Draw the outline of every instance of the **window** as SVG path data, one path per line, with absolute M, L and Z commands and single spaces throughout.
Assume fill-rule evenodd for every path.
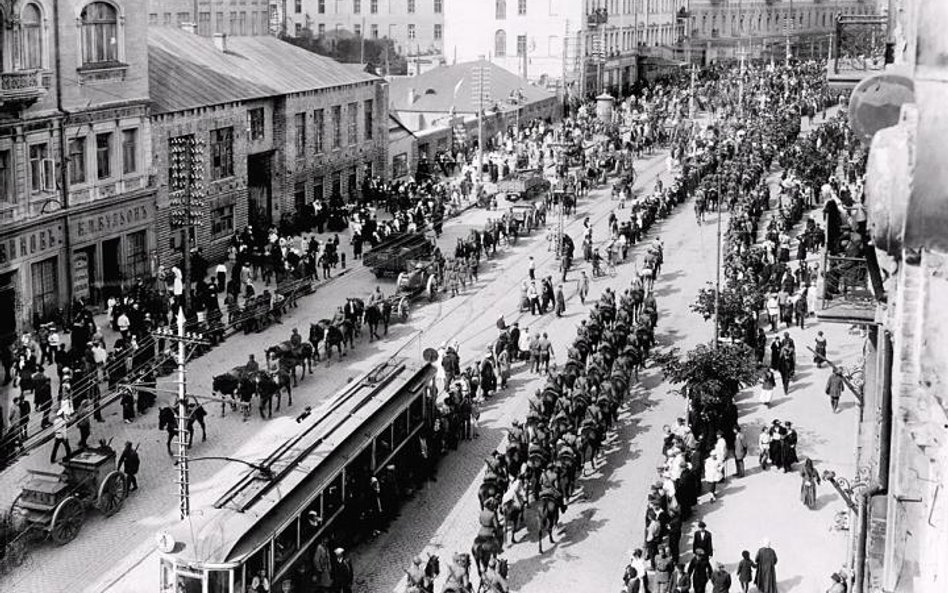
M 373 138 L 374 118 L 374 104 L 373 100 L 365 100 L 363 104 L 364 140 L 370 140 Z
M 164 26 L 170 26 L 172 21 L 172 13 L 168 12 L 164 12 L 166 13 L 163 13 L 163 22 Z
M 86 137 L 75 138 L 70 140 L 68 145 L 69 157 L 68 164 L 69 182 L 72 184 L 78 184 L 85 183 L 86 179 L 86 160 L 85 156 L 86 148 Z
M 495 40 L 494 53 L 496 57 L 506 57 L 506 35 L 504 30 L 497 30 L 495 33 Z
M 240 23 L 239 30 L 239 35 L 246 35 L 247 13 L 242 11 L 240 13 L 239 25 Z
M 517 56 L 522 57 L 526 55 L 527 51 L 527 35 L 517 35 Z
M 319 154 L 323 152 L 325 148 L 324 142 L 325 124 L 325 117 L 323 109 L 314 110 L 314 149 L 316 154 Z
M 210 214 L 211 224 L 211 232 L 214 237 L 229 235 L 234 231 L 234 205 L 227 205 L 212 210 Z
M 223 33 L 224 21 L 224 13 L 221 11 L 216 12 L 215 19 L 215 33 Z
M 15 203 L 15 194 L 13 190 L 13 185 L 14 173 L 12 163 L 11 150 L 2 150 L 0 153 L 0 203 Z
M 347 194 L 350 200 L 354 199 L 357 195 L 358 190 L 357 173 L 357 167 L 352 167 L 349 172 L 348 177 L 348 181 Z
M 318 0 L 317 10 L 319 14 L 325 14 L 326 10 L 326 1 L 324 0 Z
M 55 310 L 58 299 L 58 261 L 56 256 L 42 261 L 32 264 L 32 276 L 33 314 L 42 320 L 46 320 Z
M 237 30 L 237 12 L 233 10 L 230 14 L 230 18 L 229 33 L 232 35 L 236 35 L 238 31 Z
M 143 278 L 149 275 L 149 262 L 147 246 L 147 230 L 142 230 L 126 235 L 126 276 L 129 278 Z
M 435 24 L 434 27 L 434 39 L 437 40 L 441 40 L 443 37 L 443 26 L 440 24 Z
M 407 27 L 407 33 L 408 39 L 412 39 L 410 40 L 416 39 L 416 34 L 415 25 L 413 24 L 408 24 Z
M 353 2 L 353 13 L 356 14 L 361 14 L 361 0 L 352 0 Z
M 332 174 L 331 183 L 331 192 L 330 199 L 341 200 L 341 171 L 336 171 Z
M 342 143 L 342 106 L 334 106 L 332 109 L 332 148 L 337 149 L 341 147 Z
M 326 26 L 323 22 L 318 24 L 318 29 L 317 33 L 319 37 L 321 37 L 325 35 L 326 30 Z
M 372 24 L 371 27 L 371 36 L 374 40 L 379 38 L 379 26 L 376 24 Z
M 433 0 L 433 6 L 435 15 L 436 14 L 441 14 L 443 11 L 443 0 Z
M 105 2 L 94 2 L 89 4 L 82 10 L 81 17 L 82 45 L 82 60 L 85 65 L 118 61 L 118 21 L 116 9 L 112 5 Z
M 352 146 L 358 143 L 358 104 L 354 102 L 347 104 L 347 137 L 348 145 Z
M 43 67 L 43 53 L 42 20 L 40 10 L 36 4 L 30 3 L 25 6 L 22 13 L 22 44 L 21 69 L 39 69 Z
M 496 0 L 495 7 L 495 19 L 501 20 L 506 18 L 506 0 Z
M 297 37 L 301 36 L 302 32 L 302 24 L 297 22 L 294 26 L 294 32 Z
M 211 33 L 211 13 L 206 11 L 201 11 L 198 16 L 198 34 L 202 36 L 209 36 Z
M 108 179 L 111 175 L 111 152 L 112 132 L 96 134 L 95 138 L 96 146 L 96 162 L 97 180 Z
M 212 130 L 210 134 L 211 162 L 211 175 L 212 179 L 220 179 L 233 176 L 233 127 L 227 127 Z
M 304 158 L 306 153 L 306 112 L 302 112 L 295 115 L 296 147 L 296 152 L 297 158 Z
M 411 14 L 415 13 L 416 4 L 415 0 L 407 0 L 407 11 L 410 15 Z
M 314 182 L 313 197 L 314 201 L 319 201 L 323 200 L 324 196 L 324 185 L 325 181 L 324 176 L 316 176 Z
M 362 35 L 362 31 L 361 24 L 354 24 L 354 31 L 353 31 L 356 37 L 361 37 Z
M 302 13 L 302 0 L 294 0 L 294 11 L 297 15 L 298 14 Z
M 30 186 L 32 192 L 37 192 L 54 189 L 53 168 L 53 164 L 49 156 L 49 146 L 45 143 L 36 144 L 30 145 L 29 149 L 30 171 Z
M 518 0 L 518 15 L 523 16 L 527 14 L 527 0 Z
M 370 10 L 371 14 L 377 14 L 378 12 L 378 0 L 370 0 Z
M 392 174 L 393 178 L 399 178 L 408 174 L 408 158 L 406 152 L 393 156 L 392 165 Z
M 137 171 L 137 151 L 138 129 L 127 129 L 122 131 L 122 144 L 123 166 L 123 174 L 129 174 Z
M 294 188 L 294 204 L 296 213 L 301 214 L 304 210 L 306 206 L 306 185 L 305 181 L 296 181 Z
M 148 24 L 152 26 L 157 25 L 158 25 L 158 13 L 150 13 L 149 16 L 148 20 Z
M 265 135 L 264 114 L 264 109 L 261 107 L 250 109 L 248 112 L 250 135 L 251 140 L 256 140 L 263 139 Z

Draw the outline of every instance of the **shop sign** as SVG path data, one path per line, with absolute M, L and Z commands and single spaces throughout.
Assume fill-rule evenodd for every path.
M 47 253 L 51 255 L 63 245 L 63 238 L 62 223 L 57 223 L 27 231 L 11 237 L 0 240 L 0 267 L 15 263 L 26 258 L 30 258 Z
M 89 294 L 89 260 L 87 252 L 77 252 L 73 254 L 73 294 L 74 298 L 88 298 Z
M 78 244 L 113 236 L 126 230 L 138 227 L 152 219 L 152 206 L 145 201 L 138 204 L 121 206 L 107 212 L 93 213 L 76 216 L 70 220 L 70 230 L 73 243 Z

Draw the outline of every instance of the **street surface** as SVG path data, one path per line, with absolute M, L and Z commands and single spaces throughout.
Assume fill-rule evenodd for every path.
M 788 397 L 777 397 L 771 410 L 761 410 L 751 389 L 738 401 L 750 449 L 746 479 L 729 479 L 718 502 L 696 508 L 716 537 L 715 558 L 733 569 L 743 548 L 755 552 L 763 537 L 770 537 L 779 558 L 780 591 L 815 591 L 842 561 L 846 543 L 845 533 L 828 530 L 843 504 L 827 485 L 821 487 L 817 511 L 807 511 L 799 501 L 799 476 L 760 472 L 755 461 L 757 429 L 774 418 L 792 420 L 800 433 L 800 457 L 811 456 L 820 468 L 852 476 L 857 412 L 850 398 L 834 417 L 823 391 L 828 369 L 816 369 L 804 347 L 813 343 L 815 321 L 805 330 L 789 329 L 798 346 L 798 374 Z M 294 391 L 294 406 L 269 422 L 254 417 L 246 424 L 232 411 L 221 420 L 219 406 L 208 405 L 208 442 L 195 441 L 193 456 L 231 455 L 251 461 L 264 455 L 273 442 L 294 430 L 294 418 L 306 405 L 317 406 L 349 381 L 395 353 L 420 358 L 422 349 L 457 340 L 463 367 L 475 360 L 495 337 L 497 317 L 549 334 L 560 363 L 586 310 L 575 295 L 576 267 L 565 286 L 567 315 L 535 317 L 519 312 L 519 284 L 527 276 L 528 254 L 536 260 L 538 276 L 559 275 L 543 229 L 482 264 L 479 282 L 458 297 L 416 303 L 408 324 L 392 324 L 388 337 L 370 344 L 364 337 L 343 361 L 325 362 Z M 529 537 L 507 550 L 513 591 L 602 591 L 618 589 L 630 551 L 641 544 L 646 495 L 659 460 L 661 427 L 684 413 L 685 401 L 662 381 L 660 369 L 649 367 L 637 384 L 606 452 L 607 464 L 581 482 L 581 490 L 562 519 L 556 545 L 542 556 L 537 553 L 534 517 L 528 514 Z M 153 535 L 177 520 L 176 472 L 164 448 L 165 433 L 157 431 L 157 411 L 126 426 L 115 409 L 105 425 L 93 425 L 93 440 L 103 433 L 142 444 L 141 490 L 133 494 L 119 514 L 107 520 L 91 512 L 77 539 L 60 549 L 44 543 L 34 548 L 32 564 L 3 578 L 2 592 L 76 592 L 134 592 L 155 590 L 158 572 Z M 463 443 L 440 462 L 437 478 L 406 503 L 390 530 L 352 552 L 359 592 L 399 591 L 410 558 L 424 551 L 440 554 L 443 567 L 455 551 L 468 551 L 476 532 L 477 491 L 486 456 L 504 440 L 504 428 L 526 415 L 526 398 L 541 381 L 517 366 L 507 390 L 494 396 L 483 409 L 479 439 Z M 662 236 L 666 261 L 655 287 L 660 313 L 657 331 L 658 349 L 687 348 L 710 339 L 713 327 L 688 309 L 701 287 L 715 278 L 715 219 L 697 227 L 689 204 L 653 228 L 648 237 Z M 251 352 L 261 359 L 265 347 L 286 339 L 294 326 L 305 335 L 310 322 L 327 317 L 349 296 L 367 297 L 377 283 L 370 271 L 350 263 L 351 270 L 306 298 L 280 324 L 252 336 L 236 335 L 189 367 L 189 391 L 209 395 L 212 376 L 246 360 Z M 192 465 L 193 509 L 230 481 L 240 469 L 214 460 Z M 597 241 L 605 239 L 607 215 L 616 205 L 603 187 L 581 202 L 566 230 L 576 239 L 586 215 L 593 221 Z M 49 468 L 47 447 L 0 476 L 0 505 L 13 500 L 28 467 Z M 446 223 L 440 246 L 450 256 L 455 240 L 498 214 L 476 209 Z M 845 326 L 823 326 L 831 359 L 849 364 L 858 353 L 861 339 L 848 335 Z M 621 292 L 628 284 L 643 246 L 613 276 L 593 280 L 589 304 L 607 287 Z M 639 191 L 652 186 L 658 174 L 668 180 L 663 151 L 636 163 Z M 393 292 L 393 281 L 383 281 L 383 293 Z M 691 549 L 688 535 L 681 549 Z M 159 388 L 172 389 L 167 379 Z

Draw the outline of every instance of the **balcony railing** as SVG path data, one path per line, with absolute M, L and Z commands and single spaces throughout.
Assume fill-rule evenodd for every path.
M 875 319 L 876 298 L 872 288 L 869 265 L 865 257 L 836 256 L 824 254 L 822 286 L 818 287 L 818 294 L 821 298 L 818 313 L 819 318 L 828 321 L 837 321 L 846 323 L 871 322 Z
M 876 72 L 884 70 L 886 59 L 887 27 L 887 17 L 879 15 L 841 15 L 836 18 L 833 51 L 833 56 L 828 65 L 828 81 L 834 86 L 853 86 L 860 80 Z
M 5 106 L 9 104 L 20 105 L 32 103 L 41 97 L 46 91 L 43 82 L 42 72 L 38 70 L 6 72 L 0 73 L 0 104 Z
M 606 8 L 597 8 L 587 15 L 587 25 L 591 27 L 595 27 L 607 24 L 608 22 L 608 12 Z

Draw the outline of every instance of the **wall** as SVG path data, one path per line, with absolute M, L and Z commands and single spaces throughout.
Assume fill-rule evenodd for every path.
M 196 24 L 195 33 L 204 36 L 210 36 L 216 33 L 226 33 L 230 35 L 253 36 L 270 34 L 269 0 L 212 0 L 198 0 L 197 15 L 194 10 L 195 0 L 148 0 L 147 18 L 149 25 L 180 27 L 182 23 L 188 22 Z

